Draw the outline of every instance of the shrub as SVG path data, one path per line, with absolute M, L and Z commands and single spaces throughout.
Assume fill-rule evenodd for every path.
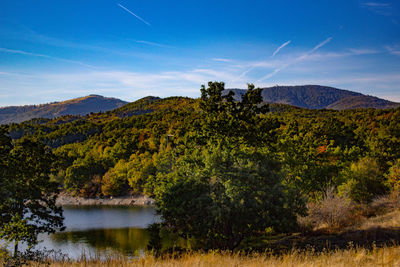
M 384 176 L 376 160 L 368 157 L 364 157 L 366 158 L 361 158 L 358 162 L 354 163 L 347 169 L 342 172 L 342 174 L 346 180 L 346 182 L 338 187 L 339 194 L 345 196 L 349 196 L 353 201 L 360 202 L 369 202 L 378 196 L 383 195 L 387 193 L 387 188 L 384 182 Z
M 102 177 L 101 186 L 101 190 L 104 196 L 117 196 L 122 195 L 127 188 L 128 175 L 129 169 L 129 164 L 127 164 L 125 160 L 121 160 Z
M 396 193 L 400 193 L 400 159 L 398 159 L 391 167 L 389 170 L 388 174 L 386 176 L 387 180 L 387 184 L 392 192 Z
M 299 217 L 298 221 L 300 226 L 303 230 L 320 230 L 328 232 L 334 232 L 344 227 L 352 225 L 358 222 L 361 218 L 360 209 L 358 209 L 354 202 L 348 198 L 335 194 L 333 188 L 327 190 L 324 197 L 321 201 L 314 203 L 307 203 L 308 213 L 307 217 Z

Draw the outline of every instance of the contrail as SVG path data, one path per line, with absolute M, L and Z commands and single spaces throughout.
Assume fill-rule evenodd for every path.
M 151 24 L 146 21 L 131 11 L 129 9 L 118 3 L 117 5 L 129 13 L 134 16 L 138 19 L 144 23 L 149 26 L 151 26 Z
M 283 48 L 291 43 L 291 40 L 290 40 L 286 42 L 276 49 L 272 55 L 273 58 L 282 48 Z
M 231 82 L 233 82 L 243 77 L 248 73 L 257 67 L 258 66 L 251 66 L 250 68 L 246 70 L 242 73 L 236 78 Z M 291 40 L 290 40 L 286 42 L 277 48 L 273 53 L 271 57 L 273 57 L 282 49 L 291 43 Z
M 15 54 L 25 55 L 30 56 L 39 57 L 51 59 L 65 62 L 70 63 L 76 64 L 91 68 L 96 68 L 96 67 L 79 61 L 71 60 L 63 58 L 55 57 L 43 54 L 34 53 L 21 50 L 16 50 L 0 47 L 0 52 L 10 53 Z
M 312 49 L 306 53 L 292 61 L 291 63 L 288 63 L 276 69 L 271 73 L 270 73 L 267 75 L 256 81 L 256 83 L 260 82 L 266 79 L 270 78 L 282 70 L 300 61 L 305 59 L 320 48 L 327 44 L 328 43 L 334 38 L 330 37 L 325 40 L 317 45 Z

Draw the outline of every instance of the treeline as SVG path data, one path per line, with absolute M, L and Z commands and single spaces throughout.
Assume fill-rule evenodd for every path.
M 88 197 L 101 196 L 116 196 L 132 193 L 154 195 L 160 182 L 168 174 L 173 173 L 184 157 L 190 154 L 205 157 L 204 152 L 212 143 L 216 150 L 224 141 L 239 152 L 248 151 L 250 146 L 268 155 L 268 162 L 279 175 L 285 187 L 298 191 L 300 195 L 311 200 L 321 198 L 328 188 L 334 188 L 340 194 L 346 195 L 358 202 L 367 202 L 380 195 L 399 189 L 400 185 L 400 109 L 379 110 L 363 109 L 341 111 L 300 109 L 282 105 L 259 106 L 258 115 L 254 117 L 246 117 L 251 111 L 242 106 L 241 114 L 234 113 L 238 106 L 228 106 L 221 110 L 217 103 L 230 102 L 225 98 L 214 95 L 213 103 L 204 104 L 204 100 L 176 97 L 163 99 L 153 98 L 146 98 L 112 111 L 84 116 L 66 116 L 55 119 L 37 119 L 18 124 L 11 124 L 6 127 L 12 138 L 17 139 L 29 136 L 36 138 L 53 149 L 58 161 L 58 173 L 51 178 L 72 194 Z M 248 144 L 249 139 L 254 143 Z

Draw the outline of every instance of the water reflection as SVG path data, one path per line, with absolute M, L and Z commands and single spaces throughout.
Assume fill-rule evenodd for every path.
M 123 228 L 131 227 L 134 228 L 146 228 L 152 223 L 160 221 L 159 216 L 156 215 L 154 208 L 150 207 L 129 207 L 107 206 L 78 207 L 74 206 L 75 207 L 64 207 L 64 216 L 65 218 L 64 223 L 67 231 L 76 231 L 96 229 Z
M 129 256 L 134 256 L 143 253 L 146 249 L 150 237 L 149 232 L 145 229 L 151 224 L 160 221 L 160 217 L 156 215 L 154 208 L 150 207 L 130 207 L 100 206 L 92 207 L 64 207 L 64 211 L 66 231 L 57 233 L 50 235 L 40 235 L 39 239 L 43 241 L 36 247 L 39 249 L 47 249 L 58 250 L 69 257 L 75 259 L 79 258 L 83 255 L 90 256 L 103 255 L 117 252 Z
M 137 255 L 145 251 L 149 240 L 149 234 L 146 229 L 136 228 L 123 228 L 121 229 L 100 229 L 80 231 L 62 232 L 57 233 L 50 236 L 50 240 L 52 243 L 53 247 L 64 248 L 68 247 L 71 245 L 83 245 L 87 246 L 86 253 L 96 253 L 108 251 L 115 251 L 127 255 Z

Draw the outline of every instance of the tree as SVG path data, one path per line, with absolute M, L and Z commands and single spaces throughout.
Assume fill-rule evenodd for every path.
M 268 105 L 261 105 L 263 100 L 261 93 L 262 89 L 258 88 L 254 90 L 254 85 L 249 84 L 246 93 L 241 97 L 241 101 L 235 101 L 233 90 L 223 95 L 224 87 L 224 82 L 208 82 L 208 89 L 203 85 L 201 89 L 201 96 L 200 107 L 203 111 L 201 135 L 204 143 L 211 141 L 215 143 L 219 143 L 223 142 L 228 143 L 243 143 L 255 145 L 259 145 L 264 141 L 259 134 L 258 126 L 260 121 L 259 114 L 265 113 L 269 110 Z
M 164 182 L 158 187 L 155 194 L 157 209 L 161 214 L 166 227 L 186 237 L 194 237 L 204 249 L 235 249 L 243 240 L 263 231 L 270 227 L 277 231 L 285 231 L 293 229 L 296 225 L 296 214 L 304 211 L 302 202 L 295 202 L 293 196 L 282 186 L 279 171 L 279 165 L 267 154 L 248 147 L 235 148 L 210 145 L 208 149 L 201 151 L 193 151 L 179 160 L 173 171 L 162 178 Z
M 249 85 L 249 89 L 242 97 L 242 101 L 235 101 L 233 92 L 223 95 L 224 83 L 210 82 L 207 89 L 203 86 L 201 90 L 201 99 L 200 106 L 203 112 L 199 143 L 204 144 L 204 148 L 198 148 L 195 144 L 187 149 L 184 155 L 173 160 L 174 164 L 168 173 L 158 173 L 154 194 L 158 211 L 162 216 L 166 227 L 186 237 L 194 237 L 205 249 L 233 249 L 240 245 L 242 240 L 262 232 L 267 228 L 271 227 L 278 231 L 287 231 L 296 225 L 296 214 L 303 211 L 304 204 L 283 186 L 280 173 L 280 167 L 268 149 L 263 150 L 259 147 L 262 142 L 257 127 L 260 120 L 259 114 L 266 111 L 266 106 L 257 106 L 262 102 L 261 89 L 254 89 L 254 85 Z
M 63 230 L 63 223 L 62 208 L 55 205 L 58 191 L 58 186 L 55 182 L 51 182 L 49 177 L 52 172 L 52 164 L 54 160 L 53 154 L 40 143 L 31 139 L 24 138 L 13 145 L 4 130 L 0 130 L 0 153 L 1 157 L 0 164 L 0 186 L 1 190 L 0 213 L 0 238 L 9 243 L 14 242 L 14 257 L 18 256 L 18 245 L 22 242 L 26 242 L 29 249 L 37 243 L 37 236 L 41 233 L 53 233 L 58 229 Z

